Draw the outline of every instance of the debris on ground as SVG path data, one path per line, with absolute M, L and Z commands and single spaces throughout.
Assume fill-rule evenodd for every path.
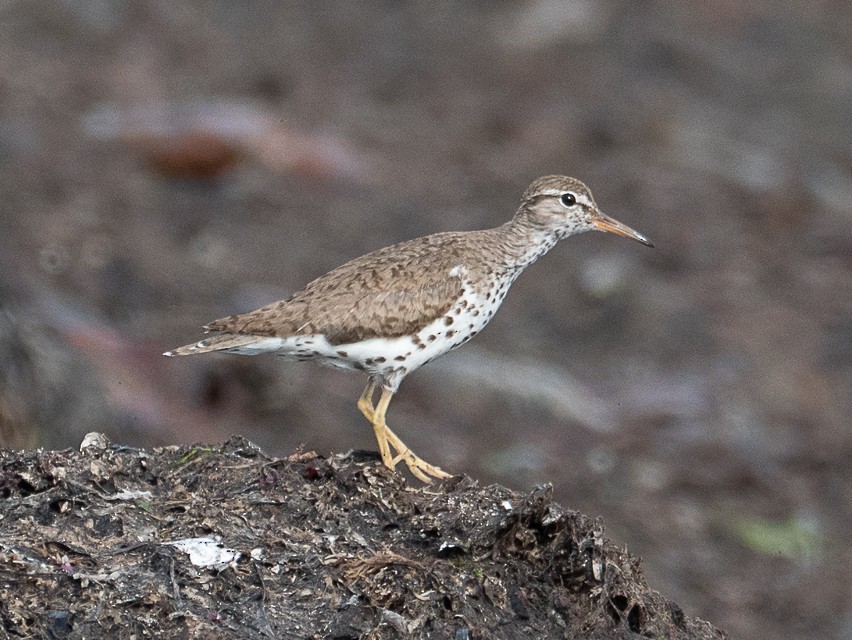
M 373 455 L 358 452 L 327 458 L 303 451 L 284 458 L 270 458 L 249 441 L 236 436 L 220 446 L 174 446 L 149 450 L 110 444 L 99 434 L 89 434 L 80 450 L 0 451 L 0 622 L 7 637 L 91 638 L 146 637 L 373 639 L 410 638 L 612 638 L 723 639 L 725 634 L 703 621 L 685 616 L 682 609 L 645 585 L 639 561 L 606 540 L 601 523 L 555 504 L 548 486 L 524 495 L 496 485 L 484 487 L 465 475 L 431 486 L 415 486 L 383 466 Z

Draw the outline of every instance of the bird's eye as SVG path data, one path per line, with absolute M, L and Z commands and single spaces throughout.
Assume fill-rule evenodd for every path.
M 574 194 L 570 192 L 566 192 L 561 195 L 560 201 L 564 206 L 569 207 L 576 205 L 576 198 Z

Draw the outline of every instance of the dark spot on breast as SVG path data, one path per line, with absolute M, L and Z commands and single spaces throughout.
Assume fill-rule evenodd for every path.
M 373 360 L 377 363 L 384 363 L 386 360 L 386 358 L 381 356 L 378 357 Z
M 474 317 L 479 316 L 480 312 L 477 308 L 476 310 L 473 311 L 473 315 Z
M 448 338 L 452 338 L 456 333 L 456 331 L 454 330 L 449 330 L 446 335 Z
M 400 361 L 401 362 L 406 360 L 406 356 L 402 355 L 401 355 L 394 358 L 396 361 Z
M 342 358 L 347 358 L 348 356 L 348 352 L 342 350 L 338 350 L 337 353 L 338 356 Z
M 359 371 L 365 371 L 365 366 L 362 364 L 357 362 L 352 365 L 354 369 L 358 370 Z
M 436 336 L 434 335 L 429 335 L 427 339 L 428 339 L 429 342 L 432 342 L 436 340 Z
M 470 335 L 471 338 L 477 335 L 478 331 L 475 331 L 475 330 L 471 332 Z
M 446 326 L 449 326 L 453 324 L 454 320 L 452 317 L 448 316 L 446 318 L 445 316 L 444 322 Z
M 419 351 L 420 350 L 424 350 L 426 348 L 426 344 L 422 343 L 419 343 L 417 347 Z
M 374 359 L 370 358 L 368 358 L 364 360 L 364 364 L 367 366 L 370 366 L 374 364 Z

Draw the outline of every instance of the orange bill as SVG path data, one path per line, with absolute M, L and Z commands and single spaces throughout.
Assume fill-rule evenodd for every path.
M 654 247 L 654 244 L 648 238 L 620 222 L 599 212 L 592 220 L 592 225 L 598 230 L 613 233 L 625 237 L 633 239 L 649 247 Z

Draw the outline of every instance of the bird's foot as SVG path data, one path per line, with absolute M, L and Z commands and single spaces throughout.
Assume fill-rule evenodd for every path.
M 439 467 L 431 464 L 414 454 L 412 450 L 406 445 L 387 427 L 386 433 L 389 444 L 397 453 L 396 456 L 389 460 L 383 459 L 384 464 L 393 470 L 399 462 L 403 461 L 414 476 L 426 484 L 432 484 L 432 478 L 439 479 L 446 479 L 452 476 L 444 471 Z
M 445 479 L 453 477 L 436 466 L 428 463 L 414 454 L 411 450 L 387 425 L 385 421 L 385 414 L 393 392 L 386 388 L 382 388 L 382 393 L 378 403 L 374 406 L 371 401 L 377 384 L 371 379 L 358 401 L 357 406 L 364 416 L 372 423 L 383 464 L 393 470 L 399 462 L 404 461 L 411 473 L 418 479 L 426 484 L 432 484 L 432 478 L 439 479 Z
M 408 450 L 397 455 L 394 459 L 394 465 L 401 460 L 405 462 L 408 468 L 413 475 L 426 484 L 432 484 L 432 478 L 439 479 L 446 479 L 452 476 L 444 471 L 439 467 L 428 463 Z

